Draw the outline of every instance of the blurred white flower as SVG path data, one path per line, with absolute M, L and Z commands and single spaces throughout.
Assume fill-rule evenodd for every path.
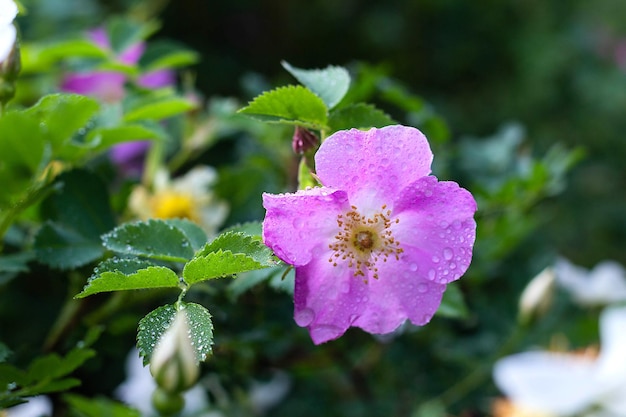
M 543 315 L 548 308 L 550 304 L 552 297 L 555 281 L 555 274 L 552 267 L 546 268 L 531 280 L 522 293 L 519 302 L 519 309 L 520 319 L 523 323 L 527 323 L 536 317 Z
M 597 264 L 594 268 L 590 270 L 574 265 L 564 258 L 560 258 L 555 265 L 555 271 L 557 279 L 557 283 L 569 292 L 572 296 L 575 302 L 583 306 L 593 306 L 606 305 L 626 300 L 626 270 L 619 263 L 612 261 L 604 261 Z
M 249 391 L 249 398 L 251 406 L 256 415 L 263 415 L 283 400 L 288 393 L 291 387 L 291 379 L 287 373 L 283 371 L 276 371 L 270 380 L 266 382 L 253 381 Z
M 210 236 L 216 234 L 217 230 L 226 218 L 228 211 L 228 207 L 226 203 L 217 199 L 210 188 L 215 182 L 217 178 L 217 173 L 213 168 L 206 166 L 200 166 L 191 170 L 181 177 L 172 180 L 166 170 L 158 170 L 151 191 L 144 186 L 138 186 L 132 192 L 129 198 L 129 209 L 139 218 L 143 220 L 154 218 L 160 219 L 177 218 L 186 218 L 199 224 Z
M 45 396 L 37 396 L 29 399 L 26 403 L 15 406 L 6 410 L 6 417 L 48 417 L 52 415 L 53 408 L 51 400 Z
M 13 23 L 13 21 L 17 15 L 18 11 L 17 5 L 15 4 L 13 0 L 0 0 L 0 63 L 4 62 L 11 52 L 16 40 L 16 29 Z
M 493 374 L 495 383 L 514 405 L 537 415 L 548 415 L 561 417 L 585 415 L 593 409 L 597 410 L 593 416 L 626 416 L 626 307 L 609 307 L 602 312 L 600 319 L 600 333 L 601 349 L 599 355 L 583 355 L 572 353 L 546 352 L 526 352 L 506 357 L 498 361 L 495 365 Z
M 127 358 L 126 365 L 127 379 L 115 389 L 115 396 L 125 403 L 135 408 L 141 412 L 142 416 L 156 416 L 158 415 L 152 404 L 152 394 L 157 387 L 148 367 L 144 367 L 141 359 L 137 350 L 133 348 Z M 181 414 L 183 416 L 198 416 L 207 417 L 216 415 L 211 412 L 202 412 L 209 404 L 208 397 L 204 389 L 201 386 L 197 385 L 184 393 L 185 402 L 185 406 Z

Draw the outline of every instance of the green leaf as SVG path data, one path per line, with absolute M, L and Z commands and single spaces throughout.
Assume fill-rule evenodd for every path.
M 140 412 L 121 403 L 103 397 L 91 399 L 74 394 L 67 394 L 62 397 L 70 406 L 73 410 L 78 412 L 81 416 L 88 417 L 99 417 L 103 416 L 112 417 L 142 417 Z
M 150 266 L 144 269 L 141 269 L 133 273 L 126 274 L 118 270 L 111 271 L 99 272 L 90 279 L 84 288 L 82 292 L 75 296 L 75 298 L 83 298 L 90 295 L 103 292 L 143 289 L 162 288 L 174 288 L 178 287 L 179 279 L 176 273 L 172 270 L 166 267 L 160 266 Z M 131 262 L 130 260 L 106 260 L 113 262 L 117 261 L 118 263 Z
M 12 365 L 5 363 L 0 363 L 0 386 L 5 387 L 10 384 L 23 385 L 26 383 L 27 379 L 26 373 Z M 2 393 L 0 390 L 0 397 Z
M 60 224 L 49 222 L 41 227 L 36 236 L 34 244 L 38 261 L 55 268 L 64 269 L 69 269 L 84 265 L 101 257 L 104 253 L 104 249 L 99 241 L 85 237 L 77 231 Z
M 185 262 L 191 259 L 194 255 L 194 249 L 192 241 L 183 230 L 164 220 L 150 220 L 142 222 L 128 223 L 116 228 L 102 237 L 104 245 L 111 250 L 123 254 L 139 256 L 168 261 Z
M 171 225 L 182 231 L 185 235 L 190 243 L 195 252 L 196 251 L 203 247 L 207 242 L 208 238 L 205 231 L 201 227 L 195 223 L 187 219 L 168 219 L 163 221 Z
M 456 283 L 449 283 L 446 288 L 441 304 L 436 314 L 443 317 L 459 319 L 465 319 L 469 317 L 470 313 L 464 300 L 463 294 Z
M 60 378 L 70 374 L 79 367 L 87 360 L 95 356 L 95 351 L 91 349 L 73 348 L 64 358 L 56 354 L 51 354 L 37 358 L 29 365 L 26 378 L 29 384 L 37 383 L 44 380 L 52 380 Z
M 131 46 L 141 42 L 145 39 L 158 28 L 158 24 L 156 22 L 152 21 L 145 23 L 141 23 L 135 20 L 131 20 L 123 17 L 116 17 L 107 20 L 106 30 L 111 47 L 113 51 L 119 54 Z
M 137 346 L 145 365 L 149 363 L 154 349 L 163 335 L 169 328 L 177 312 L 177 307 L 174 305 L 165 305 L 154 310 L 144 317 L 139 323 L 137 341 Z M 200 361 L 204 361 L 208 355 L 212 353 L 213 333 L 213 327 L 210 314 L 207 309 L 200 305 L 193 303 L 180 303 L 179 309 L 187 314 L 187 318 L 190 331 L 191 342 L 196 352 L 196 358 Z
M 257 239 L 242 233 L 228 232 L 219 236 L 197 253 L 196 257 L 186 264 L 183 271 L 183 278 L 187 284 L 191 285 L 204 280 L 229 276 L 237 273 L 275 266 L 276 262 L 270 250 Z
M 92 240 L 99 245 L 101 235 L 115 227 L 115 217 L 110 206 L 108 189 L 100 177 L 89 171 L 82 169 L 76 169 L 64 173 L 58 176 L 55 181 L 56 189 L 43 203 L 42 210 L 46 217 L 68 229 L 73 229 L 80 235 Z
M 40 130 L 38 121 L 31 116 L 22 112 L 9 112 L 0 117 L 0 182 L 0 206 L 9 203 L 14 199 L 16 194 L 22 193 L 30 186 L 31 182 L 38 172 L 45 166 L 44 153 L 46 138 Z
M 124 107 L 125 113 L 123 119 L 126 122 L 132 122 L 140 120 L 158 120 L 174 116 L 191 110 L 195 108 L 196 104 L 187 99 L 175 95 L 170 89 L 163 89 L 126 97 L 124 101 Z
M 282 66 L 296 78 L 301 83 L 321 98 L 328 108 L 331 109 L 339 103 L 348 91 L 351 79 L 349 73 L 345 68 L 337 66 L 329 66 L 323 69 L 319 69 L 307 70 L 294 67 L 285 61 L 281 61 Z
M 35 248 L 39 261 L 56 268 L 74 268 L 85 264 L 101 257 L 105 253 L 99 236 L 115 227 L 115 220 L 110 205 L 106 187 L 99 177 L 88 171 L 80 169 L 67 172 L 59 175 L 55 181 L 55 189 L 42 204 L 42 212 L 50 221 L 46 222 L 38 232 L 35 238 Z
M 227 251 L 244 254 L 258 262 L 270 266 L 274 266 L 276 262 L 270 249 L 257 239 L 255 239 L 251 236 L 240 232 L 226 232 L 221 234 L 208 244 L 198 253 L 196 257 L 201 257 L 219 251 Z
M 155 71 L 155 70 L 180 67 L 191 65 L 195 63 L 199 60 L 199 54 L 182 46 L 181 44 L 169 41 L 159 41 L 149 43 L 139 62 L 144 72 Z
M 64 158 L 71 159 L 75 153 L 75 146 L 71 143 L 71 139 L 74 134 L 86 125 L 99 109 L 99 103 L 94 99 L 79 95 L 73 94 L 52 94 L 42 98 L 32 107 L 25 112 L 30 115 L 39 122 L 39 126 L 47 135 L 49 142 L 52 147 L 53 158 Z
M 335 110 L 330 114 L 328 123 L 332 132 L 352 128 L 361 128 L 382 127 L 396 123 L 393 119 L 382 111 L 372 105 L 363 103 L 358 103 Z
M 142 124 L 126 124 L 113 127 L 101 127 L 91 130 L 86 137 L 85 141 L 89 146 L 90 150 L 96 152 L 105 150 L 116 144 L 131 141 L 140 140 L 159 139 L 163 137 L 162 132 L 151 128 Z
M 262 240 L 262 222 L 258 221 L 254 222 L 247 222 L 235 225 L 225 230 L 225 232 L 229 232 L 242 233 L 246 235 L 250 236 L 257 240 Z
M 158 288 L 174 288 L 178 287 L 179 279 L 175 272 L 168 268 L 161 266 L 146 265 L 146 263 L 139 260 L 112 258 L 101 263 L 85 286 L 82 292 L 76 295 L 75 298 L 82 298 L 96 293 L 127 290 Z M 133 272 L 129 272 L 129 269 L 137 269 Z
M 35 252 L 31 251 L 21 252 L 12 254 L 4 255 L 0 255 L 0 272 L 27 272 L 29 269 L 27 264 L 36 258 Z
M 302 86 L 285 86 L 264 93 L 256 98 L 246 107 L 239 110 L 240 113 L 248 115 L 264 121 L 295 124 L 315 129 L 325 129 L 327 121 L 327 108 L 322 99 L 306 88 Z
M 64 58 L 74 58 L 78 57 L 89 58 L 107 58 L 107 52 L 94 42 L 86 39 L 69 39 L 67 40 L 57 41 L 42 48 L 41 53 L 41 57 L 46 60 L 50 60 L 57 61 Z

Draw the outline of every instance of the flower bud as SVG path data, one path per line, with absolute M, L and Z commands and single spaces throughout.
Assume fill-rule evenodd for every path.
M 17 41 L 17 31 L 13 23 L 18 12 L 17 5 L 11 0 L 0 0 L 0 106 L 8 101 L 15 95 L 15 81 L 21 68 L 19 48 Z
M 556 277 L 553 268 L 547 267 L 530 281 L 522 293 L 519 302 L 519 319 L 522 324 L 527 324 L 544 314 L 550 305 L 554 289 Z
M 176 315 L 169 327 L 161 337 L 157 343 L 150 360 L 150 371 L 156 382 L 161 389 L 167 392 L 174 393 L 182 392 L 191 387 L 195 384 L 199 375 L 199 368 L 195 350 L 191 342 L 189 325 L 186 311 L 183 309 L 177 311 Z
M 303 154 L 317 146 L 319 142 L 318 138 L 310 131 L 305 128 L 298 126 L 296 126 L 292 142 L 292 148 L 296 154 Z

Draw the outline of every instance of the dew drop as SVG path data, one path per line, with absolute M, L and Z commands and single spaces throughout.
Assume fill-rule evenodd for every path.
M 432 257 L 432 262 L 434 263 L 438 263 L 440 262 L 440 258 L 439 257 L 435 255 L 435 256 Z
M 417 271 L 418 267 L 416 263 L 411 263 L 409 266 L 410 271 L 414 271 L 413 272 Z
M 444 247 L 443 253 L 444 259 L 448 261 L 452 259 L 454 254 L 451 248 L 446 247 L 445 249 Z
M 426 293 L 428 289 L 428 285 L 424 283 L 420 283 L 417 287 L 418 292 L 422 293 Z
M 315 318 L 315 314 L 312 309 L 307 308 L 303 309 L 295 312 L 294 317 L 294 319 L 299 326 L 304 327 L 308 326 L 313 320 Z
M 303 227 L 304 225 L 304 220 L 300 217 L 298 217 L 293 220 L 293 224 L 294 228 L 299 229 Z
M 428 189 L 429 190 L 425 190 L 424 192 L 424 196 L 429 197 L 433 196 L 432 195 L 432 191 Z
M 428 272 L 428 278 L 432 280 L 435 279 L 436 275 L 436 271 L 434 269 L 430 269 Z

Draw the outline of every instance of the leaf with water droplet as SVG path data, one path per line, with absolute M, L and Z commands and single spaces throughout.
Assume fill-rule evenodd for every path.
M 110 258 L 100 263 L 88 281 L 82 292 L 75 296 L 75 298 L 82 298 L 96 293 L 125 290 L 160 288 L 177 288 L 179 283 L 179 279 L 176 273 L 172 270 L 163 266 L 156 266 L 147 261 L 138 259 L 126 259 Z
M 143 358 L 144 365 L 148 365 L 154 349 L 160 339 L 170 326 L 176 314 L 177 310 L 176 305 L 171 304 L 159 307 L 151 312 L 142 319 L 139 323 L 137 339 L 137 344 L 140 354 Z M 197 361 L 204 361 L 212 353 L 213 335 L 213 328 L 211 316 L 207 309 L 198 304 L 192 303 L 180 303 L 179 308 L 187 314 L 187 319 L 190 331 L 189 335 L 191 343 L 195 350 Z
M 116 228 L 112 231 L 102 236 L 102 241 L 107 248 L 118 253 L 146 257 L 161 260 L 180 262 L 186 262 L 194 256 L 194 247 L 201 240 L 196 231 L 192 232 L 192 227 L 186 224 L 163 220 L 150 220 L 142 222 L 126 223 Z
M 333 108 L 338 104 L 348 91 L 351 80 L 349 73 L 345 68 L 338 66 L 329 66 L 323 69 L 303 69 L 292 66 L 287 61 L 281 61 L 282 66 L 307 88 L 320 97 L 329 109 Z
M 242 272 L 256 270 L 275 266 L 277 263 L 270 250 L 263 244 L 251 236 L 236 232 L 226 232 L 221 235 L 201 249 L 191 261 L 186 264 L 183 273 L 183 278 L 187 284 L 191 285 L 201 281 L 228 276 Z

